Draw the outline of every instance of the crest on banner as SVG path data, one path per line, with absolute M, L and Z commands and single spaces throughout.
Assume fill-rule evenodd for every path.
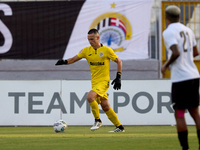
M 132 34 L 132 30 L 131 25 L 128 19 L 123 15 L 119 13 L 113 12 L 107 12 L 109 13 L 105 13 L 97 17 L 92 23 L 90 27 L 90 29 L 95 28 L 99 31 L 100 37 L 100 43 L 110 47 L 116 52 L 124 51 L 128 45 L 130 41 Z

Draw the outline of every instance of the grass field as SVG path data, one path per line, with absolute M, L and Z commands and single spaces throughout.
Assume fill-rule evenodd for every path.
M 90 127 L 72 127 L 70 125 L 64 133 L 55 133 L 52 127 L 0 127 L 0 150 L 63 150 L 181 150 L 178 139 L 177 140 L 176 127 L 174 126 L 126 126 L 125 128 L 126 132 L 122 133 L 107 133 L 115 127 L 107 126 L 103 126 L 98 130 L 94 132 L 90 131 Z M 189 140 L 190 150 L 196 150 L 198 147 L 197 137 L 196 134 L 196 130 L 194 126 L 188 126 L 189 136 Z

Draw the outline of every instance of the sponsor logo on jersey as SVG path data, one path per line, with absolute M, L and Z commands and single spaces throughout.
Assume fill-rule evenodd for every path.
M 104 62 L 90 62 L 90 65 L 97 66 L 105 65 L 104 64 Z

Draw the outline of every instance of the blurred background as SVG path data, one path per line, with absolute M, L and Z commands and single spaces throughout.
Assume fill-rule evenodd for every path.
M 81 8 L 85 2 L 85 0 L 59 0 L 59 2 L 55 0 L 0 0 L 0 4 L 8 4 L 11 8 L 13 14 L 9 15 L 9 11 L 4 10 L 4 12 L 0 10 L 0 19 L 1 23 L 0 36 L 0 80 L 8 80 L 45 79 L 49 80 L 60 79 L 90 79 L 90 71 L 86 61 L 80 61 L 68 66 L 57 67 L 55 64 L 58 59 L 62 59 L 66 48 L 67 43 L 68 43 Z M 174 4 L 180 7 L 181 11 L 181 22 L 192 29 L 195 33 L 198 49 L 200 46 L 199 38 L 200 32 L 199 28 L 200 26 L 200 10 L 200 1 L 181 1 L 153 0 L 150 17 L 150 27 L 148 35 L 148 58 L 144 59 L 133 59 L 123 60 L 123 68 L 122 79 L 126 80 L 161 79 L 170 77 L 169 72 L 164 77 L 160 72 L 160 66 L 166 61 L 167 56 L 163 42 L 162 35 L 163 30 L 166 28 L 164 10 L 169 5 Z M 6 43 L 4 34 L 9 37 L 6 30 L 2 31 L 2 28 L 7 28 L 9 29 L 13 37 L 13 44 L 9 46 L 9 41 Z M 116 69 L 116 64 L 111 61 L 110 71 L 111 80 L 115 77 Z M 195 62 L 198 68 L 200 68 L 199 61 L 200 57 L 196 57 Z M 52 20 L 56 22 L 48 26 Z M 5 47 L 9 50 L 3 49 Z

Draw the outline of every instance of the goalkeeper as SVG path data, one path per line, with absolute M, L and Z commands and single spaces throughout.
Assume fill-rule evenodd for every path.
M 113 88 L 116 90 L 121 89 L 121 80 L 122 62 L 110 47 L 108 47 L 99 43 L 99 35 L 98 30 L 94 29 L 91 29 L 88 33 L 88 40 L 91 46 L 83 48 L 77 55 L 73 57 L 66 60 L 58 60 L 58 62 L 54 65 L 66 65 L 71 64 L 83 58 L 85 58 L 87 61 L 90 67 L 91 73 L 91 77 L 92 89 L 87 95 L 87 99 L 91 108 L 93 115 L 95 119 L 95 123 L 91 128 L 92 131 L 98 130 L 97 129 L 102 126 L 102 122 L 100 118 L 99 108 L 98 104 L 100 104 L 103 110 L 106 114 L 108 118 L 116 127 L 113 131 L 108 131 L 111 132 L 125 132 L 124 128 L 121 124 L 116 114 L 112 108 L 110 106 L 108 100 L 107 91 L 110 85 L 109 69 L 110 63 L 110 59 L 115 62 L 117 63 L 117 74 L 115 79 L 113 80 L 112 85 L 114 84 Z

